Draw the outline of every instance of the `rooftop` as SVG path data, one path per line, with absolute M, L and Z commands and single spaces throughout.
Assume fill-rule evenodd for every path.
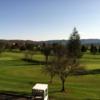
M 32 89 L 41 90 L 46 90 L 48 88 L 48 84 L 42 84 L 36 83 L 38 84 L 34 84 L 36 85 L 32 87 Z

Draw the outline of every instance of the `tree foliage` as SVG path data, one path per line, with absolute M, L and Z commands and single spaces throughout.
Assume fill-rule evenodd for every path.
M 87 47 L 84 45 L 82 45 L 81 48 L 81 52 L 86 52 L 87 51 Z
M 32 58 L 34 54 L 35 50 L 34 49 L 34 45 L 30 43 L 25 43 L 25 47 L 24 45 L 25 49 L 25 60 L 32 60 Z
M 41 48 L 41 52 L 44 54 L 45 58 L 46 66 L 48 63 L 48 58 L 51 52 L 51 49 L 49 45 L 44 43 L 43 43 Z
M 92 54 L 96 54 L 97 52 L 97 47 L 93 44 L 91 44 L 90 51 Z
M 51 59 L 50 60 L 50 64 L 46 66 L 46 71 L 50 74 L 51 78 L 55 76 L 56 75 L 59 77 L 62 83 L 62 86 L 61 91 L 65 91 L 65 84 L 64 86 L 67 77 L 70 75 L 79 68 L 79 60 L 81 53 L 80 37 L 78 33 L 77 34 L 76 29 L 74 29 L 73 33 L 71 35 L 69 40 L 67 44 L 67 48 L 63 45 L 57 45 L 57 44 L 53 46 L 53 54 Z
M 81 46 L 80 37 L 77 30 L 75 29 L 77 28 L 74 28 L 72 34 L 71 34 L 67 44 L 67 56 L 69 57 L 73 57 L 80 58 L 81 56 Z
M 4 51 L 5 47 L 5 43 L 1 41 L 0 42 L 0 54 Z

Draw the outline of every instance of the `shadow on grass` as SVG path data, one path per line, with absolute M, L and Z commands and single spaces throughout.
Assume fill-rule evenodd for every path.
M 85 99 L 83 100 L 100 100 L 100 98 L 96 99 L 90 98 Z
M 100 69 L 96 69 L 92 70 L 80 70 L 73 73 L 72 75 L 87 75 L 91 74 L 92 75 L 96 74 L 100 74 Z
M 41 61 L 28 59 L 21 59 L 24 61 L 31 63 L 33 65 L 45 65 L 45 61 Z
M 5 98 L 6 99 L 2 99 L 0 98 L 0 100 L 16 100 L 13 98 L 27 98 L 25 100 L 27 99 L 30 100 L 31 96 L 32 95 L 24 92 L 19 92 L 7 91 L 0 91 L 0 97 L 1 97 Z

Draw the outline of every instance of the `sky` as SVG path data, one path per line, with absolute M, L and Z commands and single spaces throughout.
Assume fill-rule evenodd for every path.
M 37 41 L 44 40 L 51 40 L 68 39 L 74 27 L 76 27 L 80 35 L 81 39 L 94 38 L 100 39 L 100 0 L 0 0 L 0 39 L 20 39 Z

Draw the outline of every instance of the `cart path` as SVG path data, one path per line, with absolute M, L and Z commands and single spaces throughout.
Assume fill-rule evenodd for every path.
M 14 94 L 10 94 L 0 93 L 0 100 L 31 100 L 31 97 L 19 95 Z

